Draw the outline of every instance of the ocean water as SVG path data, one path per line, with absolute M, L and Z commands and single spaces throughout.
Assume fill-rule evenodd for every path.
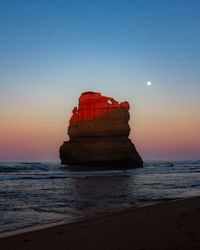
M 156 203 L 174 199 L 186 198 L 200 195 L 200 161 L 146 161 L 143 168 L 122 170 L 118 169 L 108 169 L 104 170 L 94 169 L 84 169 L 77 167 L 64 166 L 56 162 L 0 162 L 0 232 L 6 232 L 35 225 L 39 225 L 62 220 L 64 219 L 70 222 L 76 219 L 88 217 L 103 213 L 131 207 L 138 204 L 143 205 Z

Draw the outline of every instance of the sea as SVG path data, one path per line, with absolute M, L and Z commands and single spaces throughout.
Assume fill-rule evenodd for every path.
M 144 168 L 126 169 L 101 169 L 91 168 L 87 169 L 76 166 L 72 166 L 62 165 L 58 162 L 10 162 L 0 162 L 0 232 L 7 232 L 37 225 L 41 225 L 64 220 L 68 222 L 72 221 L 121 210 L 135 206 L 153 204 L 178 199 L 200 196 L 200 161 L 144 161 Z

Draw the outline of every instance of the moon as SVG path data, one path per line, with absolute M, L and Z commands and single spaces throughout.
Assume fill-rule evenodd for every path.
M 151 86 L 152 85 L 151 81 L 148 81 L 147 84 L 147 86 Z

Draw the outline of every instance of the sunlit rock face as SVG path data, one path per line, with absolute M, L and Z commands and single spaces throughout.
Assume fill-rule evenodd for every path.
M 74 108 L 72 116 L 70 120 L 68 129 L 69 141 L 63 143 L 63 144 L 60 148 L 60 158 L 62 164 L 78 165 L 82 166 L 122 167 L 140 167 L 143 165 L 143 161 L 136 150 L 134 145 L 128 137 L 130 132 L 130 128 L 128 122 L 130 118 L 129 113 L 129 103 L 125 102 L 119 103 L 112 98 L 103 96 L 99 93 L 93 92 L 84 92 L 79 99 L 79 106 Z

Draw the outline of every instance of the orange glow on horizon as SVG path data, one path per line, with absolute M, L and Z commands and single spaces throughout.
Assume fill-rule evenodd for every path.
M 12 106 L 8 109 L 1 110 L 0 137 L 0 160 L 30 159 L 34 159 L 38 160 L 43 159 L 59 159 L 58 154 L 59 147 L 63 142 L 63 140 L 68 140 L 67 130 L 71 113 L 72 106 L 70 102 L 67 108 L 63 105 L 46 107 L 39 104 L 32 107 L 27 101 L 27 105 Z M 164 110 L 163 107 L 140 107 L 131 107 L 129 124 L 131 128 L 130 137 L 141 155 L 145 159 L 154 159 L 161 158 L 165 159 L 176 158 L 176 152 L 179 159 L 183 157 L 186 159 L 193 156 L 196 159 L 200 152 L 200 135 L 199 131 L 200 123 L 200 117 L 195 116 L 195 110 L 188 111 L 182 108 L 179 111 L 177 105 L 174 109 L 171 105 Z

